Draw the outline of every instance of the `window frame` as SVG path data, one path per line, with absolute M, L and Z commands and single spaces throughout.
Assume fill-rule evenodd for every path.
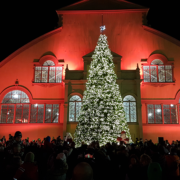
M 73 119 L 76 119 L 76 102 L 81 102 L 81 107 L 82 105 L 82 96 L 78 94 L 71 94 L 70 98 L 69 96 L 68 105 L 68 123 L 78 123 L 78 121 L 70 121 L 70 102 L 75 102 L 75 118 Z M 79 96 L 81 99 L 81 101 L 70 101 L 70 99 L 74 96 Z
M 58 60 L 55 56 L 51 55 L 45 55 L 43 56 L 39 59 L 35 59 L 33 63 L 33 74 L 32 83 L 33 87 L 35 85 L 46 87 L 47 86 L 51 86 L 49 87 L 59 85 L 63 86 L 64 75 L 63 71 L 64 73 L 64 59 L 62 59 Z M 56 67 L 60 67 L 62 68 L 61 75 L 61 82 L 56 82 L 56 75 L 55 78 L 55 82 L 49 82 L 49 74 L 50 68 L 48 68 L 48 73 L 47 82 L 35 82 L 35 68 L 38 67 L 55 67 L 55 71 L 57 71 Z M 54 62 L 55 65 L 53 66 L 43 66 L 43 65 L 46 61 L 50 61 L 49 60 L 53 62 Z M 42 68 L 41 71 L 42 73 Z M 41 76 L 42 78 L 42 75 Z
M 149 58 L 144 60 L 143 58 L 141 61 L 142 62 L 141 67 L 142 74 L 141 75 L 141 79 L 143 79 L 142 85 L 143 84 L 150 84 L 154 85 L 163 84 L 173 84 L 175 83 L 174 70 L 174 65 L 173 61 L 169 61 L 164 55 L 160 54 L 151 54 Z M 157 80 L 157 82 L 151 82 L 151 75 L 150 78 L 150 82 L 145 82 L 144 79 L 144 66 L 148 66 L 149 68 L 149 74 L 151 74 L 151 72 L 150 67 L 152 66 L 156 66 Z M 164 66 L 165 76 L 165 81 L 163 82 L 159 82 L 159 79 L 158 66 Z M 166 81 L 166 71 L 165 66 L 171 66 L 172 74 L 172 81 Z M 150 64 L 155 60 L 159 60 L 162 61 L 163 64 L 155 65 Z
M 147 117 L 146 124 L 149 125 L 178 125 L 180 123 L 179 119 L 180 121 L 180 109 L 177 108 L 180 108 L 180 104 L 173 103 L 167 102 L 169 103 L 163 102 L 165 103 L 155 103 L 151 102 L 150 104 L 150 102 L 145 104 L 146 106 L 146 119 Z M 162 123 L 153 123 L 149 123 L 148 118 L 148 105 L 149 105 L 151 104 L 155 106 L 156 105 L 161 105 L 161 113 Z M 164 123 L 164 105 L 170 105 L 171 107 L 171 103 L 172 104 L 176 106 L 175 110 L 176 108 L 176 117 L 177 123 L 172 123 L 172 122 L 171 118 L 170 121 L 171 123 Z M 155 122 L 155 120 L 153 121 Z
M 123 97 L 122 101 L 123 99 L 123 104 L 125 102 L 135 102 L 136 112 L 136 121 L 134 122 L 129 121 L 129 122 L 127 120 L 127 123 L 135 123 L 139 122 L 138 121 L 137 113 L 138 115 L 137 110 L 137 102 L 136 98 L 132 95 L 131 94 L 127 94 Z M 131 96 L 136 100 L 134 101 L 124 101 L 124 98 L 127 96 Z M 130 103 L 129 104 L 129 116 L 130 114 Z M 125 110 L 124 109 L 124 111 L 125 111 Z
M 144 83 L 172 83 L 173 81 L 173 66 L 172 65 L 168 65 L 162 64 L 164 65 L 160 64 L 162 65 L 143 65 L 143 81 Z M 159 82 L 159 68 L 157 68 L 161 66 L 164 67 L 165 81 L 161 82 L 160 80 Z M 167 81 L 166 78 L 166 73 L 167 75 L 166 70 L 169 70 L 165 68 L 167 67 L 166 66 L 171 66 L 172 76 L 172 81 Z M 144 67 L 149 67 L 149 70 L 150 82 L 148 82 L 144 81 Z M 154 81 L 152 82 L 151 73 L 151 67 L 156 67 L 156 74 L 157 76 L 156 77 L 157 81 L 156 82 Z
M 38 125 L 47 124 L 56 125 L 62 123 L 61 121 L 60 123 L 61 109 L 61 104 L 65 101 L 61 100 L 33 100 L 31 95 L 29 91 L 26 89 L 19 86 L 11 87 L 3 91 L 0 96 L 0 125 L 21 125 L 26 124 L 24 125 L 31 124 L 40 124 Z M 19 90 L 23 92 L 28 96 L 29 100 L 29 102 L 27 103 L 2 103 L 4 98 L 9 92 L 13 91 L 15 90 Z M 58 122 L 55 122 L 45 123 L 45 112 L 46 104 L 51 104 L 52 106 L 56 104 L 57 105 L 59 105 L 58 112 L 59 113 L 58 118 Z M 31 106 L 34 104 L 43 104 L 44 106 L 44 110 L 43 123 L 38 123 L 36 118 L 36 123 L 34 123 L 30 122 L 31 118 Z M 16 121 L 16 106 L 20 104 L 25 105 L 29 105 L 29 111 L 28 118 L 28 122 L 22 123 L 23 122 L 18 123 L 14 122 Z M 7 123 L 7 118 L 8 116 L 6 114 L 6 123 L 5 121 L 1 122 L 2 114 L 2 109 L 3 105 L 8 105 L 6 106 L 12 105 L 14 106 L 13 113 L 14 113 L 13 116 L 12 123 Z M 23 116 L 23 112 L 22 111 L 21 116 Z M 8 108 L 5 110 L 8 111 Z
M 63 81 L 63 66 L 35 66 L 34 69 L 34 78 L 33 83 L 36 84 L 61 84 Z M 35 77 L 36 67 L 40 67 L 42 69 L 38 71 L 41 71 L 41 82 L 35 82 Z M 55 82 L 48 82 L 50 81 L 49 78 L 50 76 L 49 75 L 52 67 L 56 68 L 55 69 L 55 77 L 54 75 L 55 79 Z M 47 71 L 47 80 L 46 78 L 47 82 L 42 82 L 42 70 L 43 72 L 42 67 L 44 67 L 48 68 Z M 58 78 L 57 79 L 56 74 L 58 70 L 57 68 L 60 67 L 61 69 L 61 82 L 56 82 L 56 81 Z

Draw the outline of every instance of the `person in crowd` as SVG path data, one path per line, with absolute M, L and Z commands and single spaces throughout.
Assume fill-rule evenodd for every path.
M 140 178 L 142 180 L 148 180 L 147 172 L 149 164 L 153 161 L 152 160 L 150 156 L 146 154 L 142 154 L 144 155 L 141 155 L 140 160 L 141 169 Z
M 66 157 L 64 153 L 59 153 L 56 158 L 54 162 L 53 168 L 52 168 L 48 171 L 47 180 L 66 180 L 66 175 L 68 168 L 68 166 L 66 162 Z
M 129 180 L 139 179 L 140 177 L 139 173 L 140 175 L 140 163 L 138 157 L 134 154 L 133 154 L 129 157 L 129 161 L 128 174 Z
M 172 148 L 170 154 L 165 156 L 166 161 L 167 165 L 166 163 L 167 166 L 166 171 L 168 177 L 170 178 L 174 177 L 172 178 L 177 178 L 179 175 L 179 169 L 180 159 L 178 155 L 177 157 L 177 152 L 175 148 Z
M 84 162 L 80 162 L 82 163 L 77 164 L 75 168 L 74 169 L 73 173 L 72 178 L 71 180 L 93 180 L 93 171 L 91 167 L 88 163 Z
M 38 168 L 36 164 L 34 162 L 34 154 L 32 152 L 28 152 L 25 157 L 24 162 L 18 169 L 15 175 L 14 174 L 14 179 L 21 180 L 38 180 Z
M 16 131 L 14 136 L 14 140 L 13 140 L 8 144 L 7 148 L 9 153 L 12 154 L 13 149 L 14 145 L 15 144 L 19 144 L 19 145 L 21 148 L 21 154 L 24 155 L 24 147 L 23 143 L 21 139 L 22 137 L 22 133 L 20 131 Z
M 162 180 L 162 170 L 160 164 L 155 162 L 153 162 L 149 164 L 147 173 L 148 177 L 148 180 Z
M 38 176 L 40 180 L 58 179 L 62 180 L 86 179 L 92 179 L 92 173 L 93 175 L 93 180 L 97 180 L 101 179 L 106 180 L 112 179 L 115 180 L 119 179 L 124 180 L 131 180 L 138 179 L 142 180 L 157 179 L 167 180 L 172 179 L 180 179 L 179 172 L 180 143 L 177 140 L 170 144 L 165 141 L 155 144 L 150 140 L 138 140 L 137 144 L 128 144 L 124 145 L 115 143 L 108 143 L 105 145 L 100 147 L 99 142 L 95 141 L 88 145 L 83 142 L 80 148 L 75 148 L 75 144 L 71 138 L 71 143 L 67 143 L 68 141 L 62 141 L 59 136 L 51 141 L 51 136 L 44 137 L 44 142 L 38 145 L 39 140 L 31 142 L 28 144 L 26 140 L 22 143 L 22 133 L 18 130 L 12 139 L 9 135 L 9 141 L 0 144 L 0 173 L 1 175 L 0 180 L 5 175 L 4 179 L 11 180 L 13 177 L 20 180 L 24 178 L 33 178 L 28 173 L 31 169 L 34 175 L 34 180 Z M 84 174 L 79 172 L 84 169 Z M 24 147 L 24 151 L 21 150 L 23 145 Z M 26 155 L 32 158 L 27 159 Z M 127 138 L 122 135 L 121 138 Z M 158 177 L 154 177 L 156 173 Z M 22 155 L 23 151 L 24 155 Z
M 73 138 L 71 134 L 72 133 L 67 133 L 66 135 L 65 142 L 66 140 L 67 144 L 71 144 L 73 140 Z

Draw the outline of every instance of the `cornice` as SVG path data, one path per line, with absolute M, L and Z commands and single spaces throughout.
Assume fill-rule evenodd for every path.
M 58 10 L 56 11 L 58 15 L 59 14 L 95 14 L 110 13 L 139 13 L 146 12 L 149 10 L 147 9 L 122 9 L 120 10 Z

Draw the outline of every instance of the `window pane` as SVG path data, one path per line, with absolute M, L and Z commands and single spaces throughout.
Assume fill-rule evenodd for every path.
M 81 106 L 81 102 L 76 102 L 76 121 L 78 121 L 78 118 L 80 114 Z
M 154 113 L 154 105 L 150 105 L 152 104 L 148 105 L 147 105 L 148 119 L 148 123 L 155 123 L 154 118 L 155 120 Z
M 79 96 L 75 95 L 71 97 L 70 100 L 71 101 L 81 101 L 81 98 Z
M 42 82 L 43 82 L 47 83 L 48 75 L 48 67 L 42 67 Z
M 162 118 L 161 105 L 157 105 L 149 104 L 148 106 L 147 104 L 148 112 L 148 123 L 162 124 Z
M 38 104 L 38 112 L 37 123 L 43 123 L 44 115 L 44 104 Z
M 35 82 L 41 82 L 41 67 L 35 67 Z
M 149 66 L 143 66 L 144 82 L 150 82 L 150 75 L 149 70 Z
M 55 66 L 55 63 L 53 61 L 49 60 L 45 61 L 47 62 L 44 62 L 43 66 Z
M 24 104 L 23 107 L 23 114 L 22 118 L 23 122 L 22 120 L 23 123 L 28 123 L 29 111 L 29 104 Z
M 158 74 L 159 82 L 165 82 L 165 73 L 164 66 L 158 66 Z
M 31 117 L 30 122 L 33 123 L 37 123 L 35 122 L 39 123 L 43 123 L 44 111 L 44 104 L 32 104 L 31 107 Z
M 161 105 L 155 105 L 155 122 L 158 124 L 162 124 L 162 118 Z
M 79 96 L 75 95 L 71 97 L 69 101 L 69 121 L 78 121 L 78 118 L 80 114 L 81 106 L 81 98 Z
M 49 81 L 50 83 L 54 83 L 55 81 L 55 67 L 50 67 L 49 74 Z
M 1 119 L 0 123 L 13 123 L 14 113 L 14 105 L 2 105 L 1 108 Z
M 177 124 L 178 123 L 177 114 L 177 110 L 176 105 L 172 104 L 170 105 L 163 105 L 164 117 L 164 123 L 169 124 Z
M 75 102 L 69 102 L 69 121 L 75 121 Z
M 29 105 L 27 104 L 23 105 L 21 104 L 17 104 L 16 107 L 16 112 L 15 123 L 28 123 L 29 108 Z
M 151 76 L 151 82 L 157 82 L 157 73 L 156 66 L 150 66 Z
M 29 99 L 27 95 L 27 94 L 22 91 L 18 90 L 13 90 L 15 91 L 12 91 L 6 94 L 4 98 L 3 99 L 2 103 L 8 103 L 6 104 L 14 103 L 12 104 L 17 103 L 29 103 Z
M 164 115 L 164 123 L 166 124 L 170 124 L 171 123 L 170 118 L 170 109 L 163 108 L 165 109 L 163 109 Z
M 166 76 L 166 82 L 172 82 L 172 66 L 171 65 L 167 65 L 165 66 Z
M 130 117 L 128 116 L 130 116 L 129 112 L 130 104 L 129 102 L 123 102 L 124 109 L 126 117 L 127 122 L 130 122 Z
M 34 104 L 32 104 L 31 107 L 31 112 L 30 119 L 30 123 L 36 123 L 37 115 L 37 106 Z
M 45 123 L 51 123 L 52 115 L 52 104 L 47 104 L 46 107 L 46 112 L 45 119 Z
M 130 121 L 133 122 L 137 122 L 136 115 L 136 102 L 130 102 Z
M 176 110 L 176 106 L 175 108 L 171 108 L 171 120 L 172 124 L 177 124 L 178 123 L 177 119 Z
M 53 112 L 52 123 L 58 123 L 59 117 L 59 104 L 53 104 Z
M 56 67 L 56 82 L 59 83 L 62 81 L 62 67 Z
M 134 97 L 130 95 L 128 95 L 124 97 L 123 101 L 136 101 Z
M 157 59 L 156 59 L 152 61 L 151 64 L 152 65 L 159 65 L 164 63 L 160 60 L 158 59 Z

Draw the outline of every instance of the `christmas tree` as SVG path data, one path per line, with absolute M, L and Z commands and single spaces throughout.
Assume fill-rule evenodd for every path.
M 123 103 L 118 84 L 116 84 L 117 77 L 114 71 L 114 67 L 113 58 L 110 50 L 108 46 L 107 39 L 106 35 L 100 34 L 100 36 L 92 58 L 93 60 L 90 65 L 89 75 L 88 80 L 86 84 L 86 89 L 84 92 L 81 110 L 80 114 L 78 118 L 79 123 L 78 124 L 74 136 L 74 140 L 77 147 L 81 146 L 82 142 L 89 144 L 93 141 L 99 141 L 100 146 L 104 145 L 109 142 L 111 143 L 117 141 L 117 137 L 119 136 L 121 131 L 126 131 L 126 137 L 129 138 L 129 142 L 132 142 L 131 137 L 127 123 L 123 106 Z

